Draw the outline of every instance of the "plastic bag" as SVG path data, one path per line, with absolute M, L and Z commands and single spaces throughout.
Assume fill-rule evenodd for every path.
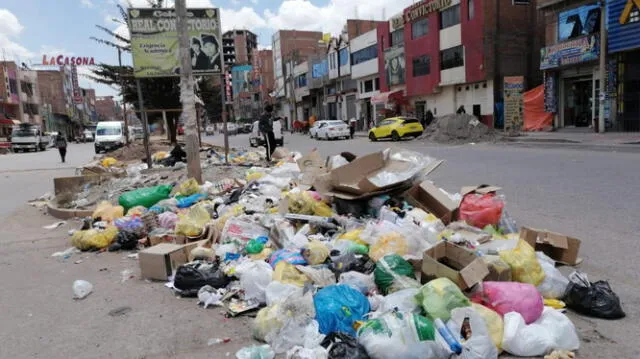
M 226 286 L 230 280 L 220 268 L 218 262 L 212 262 L 194 261 L 179 266 L 174 277 L 174 287 L 179 290 L 182 296 L 193 297 L 197 295 L 199 289 L 206 285 L 216 288 L 221 288 Z
M 261 346 L 256 346 L 246 347 L 239 350 L 236 354 L 236 359 L 275 359 L 275 353 L 272 348 L 268 345 L 263 345 Z
M 303 253 L 302 253 L 304 257 L 310 265 L 316 265 L 324 263 L 328 257 L 329 253 L 329 250 L 326 245 L 318 241 L 312 241 L 303 248 Z
M 276 267 L 279 262 L 284 261 L 290 264 L 297 265 L 306 265 L 307 262 L 299 250 L 289 249 L 282 249 L 274 252 L 271 256 L 269 260 L 269 264 L 274 268 Z
M 119 204 L 127 209 L 137 206 L 143 206 L 147 208 L 151 207 L 161 200 L 168 198 L 172 190 L 172 185 L 161 185 L 157 186 L 137 189 L 132 191 L 126 192 L 119 197 Z
M 135 217 L 125 216 L 114 220 L 114 225 L 121 231 L 126 231 L 140 233 L 144 231 L 145 227 L 141 217 Z
M 140 216 L 144 215 L 147 210 L 144 206 L 136 206 L 129 209 L 126 214 L 128 216 Z
M 594 283 L 589 282 L 588 278 L 583 273 L 575 272 L 569 276 L 570 281 L 564 299 L 567 305 L 567 307 L 579 313 L 595 317 L 609 319 L 617 319 L 625 317 L 626 315 L 621 306 L 619 298 L 613 291 L 607 281 L 598 281 Z
M 445 322 L 450 319 L 450 313 L 455 308 L 471 306 L 469 299 L 463 294 L 458 286 L 448 278 L 438 278 L 430 281 L 420 288 L 419 292 L 416 298 L 426 313 L 428 317 L 434 320 L 438 318 Z
M 542 297 L 535 287 L 531 284 L 514 282 L 483 282 L 481 291 L 474 294 L 472 298 L 474 302 L 482 304 L 503 316 L 510 312 L 518 312 L 523 316 L 527 324 L 531 323 L 539 318 L 543 310 L 543 302 Z
M 417 177 L 423 169 L 435 160 L 435 159 L 425 156 L 417 152 L 405 150 L 391 149 L 386 149 L 384 152 L 385 161 L 403 162 L 403 165 L 399 166 L 391 166 L 391 168 L 386 167 L 379 171 L 376 171 L 374 175 L 368 177 L 367 179 L 372 183 L 378 187 L 385 187 Z
M 355 271 L 366 274 L 373 273 L 376 268 L 376 264 L 366 255 L 358 255 L 350 253 L 346 254 L 341 254 L 337 256 L 332 256 L 331 261 L 329 265 L 329 269 L 336 274 L 336 278 L 342 273 L 350 271 Z
M 302 273 L 293 265 L 285 261 L 280 261 L 275 267 L 273 273 L 272 280 L 278 281 L 282 283 L 295 285 L 299 287 L 303 287 L 305 283 L 309 281 L 309 279 L 306 275 Z
M 337 238 L 339 239 L 343 239 L 355 242 L 355 243 L 363 245 L 367 245 L 367 241 L 366 243 L 360 236 L 361 232 L 362 234 L 362 229 L 357 229 L 349 231 L 348 231 L 342 234 Z
M 118 233 L 118 229 L 114 226 L 109 225 L 103 230 L 94 229 L 84 230 L 79 230 L 74 232 L 71 237 L 71 245 L 81 250 L 92 250 L 105 248 L 112 244 Z
M 349 240 L 343 239 L 336 239 L 332 244 L 332 249 L 337 250 L 342 254 L 347 254 L 351 253 L 356 254 L 369 254 L 369 247 L 366 245 L 359 244 L 355 242 Z
M 481 229 L 488 225 L 497 226 L 502 215 L 502 211 L 505 203 L 494 193 L 481 194 L 477 193 L 470 193 L 465 195 L 459 207 L 459 219 L 464 221 L 471 225 Z
M 421 313 L 421 309 L 416 297 L 419 292 L 419 288 L 408 288 L 390 294 L 384 297 L 380 303 L 377 310 L 379 312 L 389 312 L 394 311 L 417 314 Z
M 92 215 L 92 218 L 95 219 L 99 218 L 103 221 L 111 222 L 116 219 L 124 216 L 124 208 L 121 206 L 113 206 L 110 202 L 106 201 L 101 201 L 96 207 Z
M 371 310 L 367 299 L 363 294 L 349 286 L 343 285 L 332 285 L 319 290 L 313 299 L 316 312 L 316 319 L 320 326 L 320 332 L 324 334 L 328 334 L 332 332 L 339 331 L 349 334 L 355 335 L 355 331 L 353 327 L 354 322 L 363 320 L 364 316 Z
M 180 184 L 177 189 L 180 196 L 190 196 L 199 192 L 200 188 L 198 183 L 194 178 L 190 178 L 180 183 Z
M 160 161 L 168 157 L 169 157 L 169 153 L 165 151 L 159 151 L 152 154 L 152 161 L 156 162 L 159 161 Z
M 492 310 L 480 304 L 472 303 L 472 307 L 483 319 L 488 330 L 490 336 L 493 343 L 497 348 L 500 353 L 502 350 L 502 342 L 504 329 L 504 325 L 503 318 L 499 314 Z
M 172 212 L 163 212 L 158 215 L 158 221 L 159 225 L 163 228 L 170 229 L 174 229 L 178 221 L 178 215 Z
M 312 281 L 314 285 L 321 288 L 336 284 L 336 279 L 334 273 L 330 270 L 324 266 L 308 266 L 296 265 L 296 269 L 297 269 L 304 274 Z
M 274 280 L 269 283 L 265 288 L 265 294 L 266 302 L 267 306 L 271 306 L 275 304 L 283 301 L 291 295 L 298 296 L 302 296 L 303 292 L 302 288 L 296 285 L 284 283 L 279 282 Z
M 119 231 L 116 237 L 115 243 L 114 243 L 109 247 L 109 251 L 126 250 L 132 250 L 137 248 L 139 237 L 137 233 L 130 232 L 126 231 Z
M 499 252 L 500 258 L 511 267 L 513 280 L 518 282 L 532 284 L 537 287 L 544 279 L 545 274 L 536 257 L 535 251 L 530 244 L 523 240 L 519 240 L 517 246 L 511 250 L 504 250 Z
M 401 359 L 448 358 L 447 354 L 443 346 L 435 340 L 437 335 L 433 323 L 428 319 L 420 315 L 396 312 L 384 313 L 380 318 L 367 321 L 358 329 L 358 342 L 363 345 L 370 357 L 374 359 Z
M 561 349 L 573 351 L 579 349 L 580 343 L 575 327 L 568 317 L 556 310 L 546 307 L 539 319 L 528 325 L 519 313 L 513 312 L 505 314 L 504 319 L 504 328 L 503 349 L 513 355 L 530 357 L 544 355 L 556 349 Z
M 86 298 L 93 290 L 93 286 L 90 282 L 83 280 L 75 280 L 73 283 L 72 287 L 73 293 L 73 298 L 76 299 L 80 300 Z
M 249 217 L 238 217 L 234 218 L 232 217 L 227 220 L 222 229 L 222 234 L 221 239 L 222 243 L 233 242 L 243 246 L 250 240 L 262 236 L 269 236 L 269 231 L 265 228 L 249 220 Z
M 378 260 L 386 255 L 392 254 L 396 254 L 402 256 L 406 255 L 408 252 L 408 246 L 407 241 L 401 234 L 397 233 L 388 233 L 381 236 L 369 249 L 369 255 L 374 261 L 378 261 Z
M 468 323 L 471 331 L 471 338 L 461 338 L 462 349 L 462 353 L 453 358 L 468 359 L 490 359 L 498 357 L 498 350 L 492 341 L 489 331 L 482 316 L 472 307 L 452 309 L 451 318 L 446 325 L 452 333 L 461 333 L 462 335 L 465 320 L 468 319 Z
M 192 206 L 196 203 L 203 199 L 207 198 L 207 195 L 199 193 L 197 193 L 192 195 L 183 197 L 177 199 L 177 208 L 187 208 Z
M 179 218 L 175 226 L 175 233 L 178 235 L 183 235 L 191 237 L 196 236 L 202 234 L 203 228 L 208 221 L 212 220 L 209 214 L 203 206 L 196 205 L 192 207 L 186 215 L 178 215 Z
M 112 157 L 106 157 L 101 161 L 101 165 L 104 167 L 110 167 L 118 163 L 118 160 Z
M 393 254 L 382 257 L 377 263 L 374 272 L 375 283 L 383 294 L 387 294 L 396 290 L 410 288 L 420 286 L 415 280 L 414 267 L 400 256 Z
M 343 273 L 339 275 L 339 284 L 348 285 L 366 295 L 376 289 L 376 285 L 375 283 L 373 274 L 365 274 L 353 271 Z
M 266 296 L 265 292 L 266 288 L 272 281 L 273 270 L 269 264 L 263 261 L 246 261 L 236 266 L 235 273 L 240 279 L 240 284 L 244 291 L 244 300 L 257 300 L 262 304 L 266 303 Z
M 357 342 L 357 339 L 350 335 L 340 332 L 333 332 L 326 336 L 321 345 L 328 349 L 328 359 L 368 359 L 370 358 L 365 348 Z
M 285 359 L 327 359 L 328 355 L 327 350 L 321 347 L 309 348 L 305 348 L 300 346 L 296 346 L 291 349 L 287 351 Z
M 555 266 L 555 261 L 547 256 L 542 252 L 536 252 L 536 256 L 539 262 L 539 263 L 545 274 L 545 279 L 536 287 L 545 299 L 559 299 L 564 297 L 569 281 Z

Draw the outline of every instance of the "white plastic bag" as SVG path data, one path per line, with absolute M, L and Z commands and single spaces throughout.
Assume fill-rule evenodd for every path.
M 413 313 L 417 314 L 421 313 L 421 308 L 415 297 L 419 292 L 419 288 L 406 288 L 390 294 L 383 298 L 377 310 L 379 312 L 387 312 L 395 310 L 402 312 Z
M 536 252 L 536 256 L 545 274 L 545 279 L 536 287 L 545 299 L 561 299 L 565 294 L 569 281 L 555 266 L 555 261 L 547 256 L 542 252 Z
M 320 346 L 310 349 L 299 346 L 295 346 L 286 353 L 286 359 L 328 359 L 328 354 L 327 350 Z
M 224 288 L 218 289 L 214 288 L 209 285 L 205 285 L 198 290 L 198 304 L 203 304 L 205 310 L 209 305 L 216 306 L 222 306 L 223 304 L 221 300 L 224 295 L 226 291 Z
M 93 286 L 90 282 L 83 280 L 77 280 L 73 282 L 72 290 L 73 289 L 74 297 L 72 298 L 80 300 L 83 299 L 89 295 L 93 290 Z
M 505 351 L 517 356 L 541 356 L 557 349 L 561 349 L 573 351 L 578 350 L 580 345 L 576 330 L 570 319 L 560 312 L 550 307 L 545 307 L 541 317 L 533 323 L 526 325 L 522 316 L 516 312 L 507 313 L 504 317 L 504 334 L 502 346 Z
M 239 277 L 241 286 L 245 292 L 244 299 L 249 300 L 253 299 L 257 300 L 262 304 L 266 303 L 266 297 L 265 292 L 266 288 L 272 281 L 273 270 L 269 264 L 263 261 L 253 261 L 249 260 L 239 264 L 236 268 L 236 273 Z
M 278 281 L 274 280 L 267 285 L 265 289 L 266 303 L 268 307 L 276 303 L 284 301 L 287 297 L 291 295 L 298 296 L 302 296 L 303 292 L 303 288 L 292 284 L 283 283 Z
M 469 317 L 469 323 L 472 335 L 468 340 L 462 342 L 463 350 L 461 354 L 453 357 L 463 359 L 497 359 L 498 355 L 498 351 L 490 338 L 488 329 L 483 319 L 477 311 L 471 307 L 466 307 L 462 308 L 456 308 L 452 310 L 450 319 L 447 324 L 452 333 L 460 333 L 464 322 L 465 318 Z
M 236 354 L 237 359 L 275 359 L 275 353 L 272 348 L 268 345 L 262 345 L 260 346 L 256 346 L 246 347 L 239 350 Z
M 369 274 L 369 275 L 354 271 L 351 271 L 340 274 L 339 279 L 339 284 L 345 284 L 350 286 L 359 291 L 365 295 L 371 291 L 376 289 L 376 285 L 374 279 L 373 273 Z

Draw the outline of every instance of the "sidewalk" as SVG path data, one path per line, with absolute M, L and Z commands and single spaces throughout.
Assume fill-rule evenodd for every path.
M 520 136 L 516 137 L 505 137 L 504 141 L 517 145 L 535 147 L 543 146 L 546 147 L 556 147 L 609 151 L 640 152 L 640 133 L 634 132 L 610 132 L 602 134 L 580 129 L 562 129 L 562 130 L 551 132 L 527 132 Z

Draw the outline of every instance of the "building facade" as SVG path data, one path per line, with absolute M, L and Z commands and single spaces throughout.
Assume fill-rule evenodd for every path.
M 95 100 L 95 109 L 98 121 L 119 121 L 116 110 L 117 105 L 115 101 L 113 96 L 97 96 Z
M 357 37 L 350 41 L 351 61 L 351 78 L 356 81 L 357 96 L 356 94 L 356 109 L 357 129 L 361 130 L 369 128 L 372 122 L 375 121 L 376 107 L 371 102 L 371 98 L 380 93 L 380 81 L 378 59 L 378 32 L 377 27 Z
M 222 34 L 222 48 L 224 64 L 229 68 L 236 65 L 252 64 L 254 53 L 257 48 L 257 35 L 248 30 L 230 30 Z
M 263 111 L 264 103 L 270 102 L 270 95 L 274 90 L 273 54 L 272 50 L 259 50 L 254 54 L 252 66 L 253 68 L 251 85 L 253 98 L 252 105 L 254 109 L 260 113 Z
M 22 115 L 20 101 L 20 90 L 17 65 L 13 62 L 0 62 L 0 70 L 1 74 L 0 79 L 1 86 L 0 87 L 0 137 L 5 138 L 10 135 L 12 126 L 20 122 L 20 119 Z

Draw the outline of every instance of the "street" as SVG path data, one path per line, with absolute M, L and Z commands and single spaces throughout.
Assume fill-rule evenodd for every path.
M 66 260 L 52 258 L 50 254 L 69 248 L 67 230 L 79 227 L 79 222 L 72 221 L 52 231 L 41 227 L 57 221 L 26 205 L 25 201 L 51 191 L 53 177 L 73 175 L 75 167 L 87 162 L 94 157 L 92 144 L 70 144 L 67 163 L 61 164 L 55 148 L 43 152 L 0 156 L 0 182 L 3 200 L 0 209 L 3 224 L 0 260 L 3 289 L 0 293 L 0 305 L 4 309 L 0 333 L 4 339 L 0 351 L 0 358 L 70 358 L 74 357 L 167 358 L 229 358 L 241 347 L 251 344 L 251 317 L 224 319 L 221 308 L 202 309 L 191 299 L 178 299 L 161 283 L 139 280 L 138 264 L 123 253 L 79 253 Z M 578 358 L 639 358 L 640 350 L 635 337 L 640 330 L 639 317 L 640 294 L 637 289 L 636 258 L 640 250 L 637 238 L 640 226 L 634 214 L 640 212 L 640 195 L 636 190 L 640 158 L 636 154 L 537 147 L 525 148 L 502 144 L 482 144 L 453 146 L 435 145 L 419 141 L 371 142 L 365 138 L 335 141 L 316 141 L 302 135 L 286 134 L 285 147 L 305 153 L 315 148 L 324 156 L 346 151 L 359 155 L 390 147 L 404 147 L 447 161 L 430 178 L 438 185 L 451 192 L 457 192 L 463 185 L 494 184 L 503 188 L 509 211 L 520 225 L 547 229 L 582 239 L 580 255 L 584 260 L 578 269 L 588 274 L 591 281 L 608 280 L 622 301 L 627 318 L 616 321 L 607 321 L 569 314 L 578 330 L 581 342 Z M 94 293 L 82 301 L 73 301 L 71 287 L 75 279 L 85 279 L 94 284 Z M 230 145 L 249 148 L 248 135 L 229 136 Z M 203 141 L 220 145 L 224 142 L 221 134 L 203 137 Z M 229 344 L 207 345 L 209 338 L 232 338 Z M 130 311 L 121 317 L 108 312 L 126 306 Z M 561 267 L 563 274 L 569 274 L 574 268 Z

